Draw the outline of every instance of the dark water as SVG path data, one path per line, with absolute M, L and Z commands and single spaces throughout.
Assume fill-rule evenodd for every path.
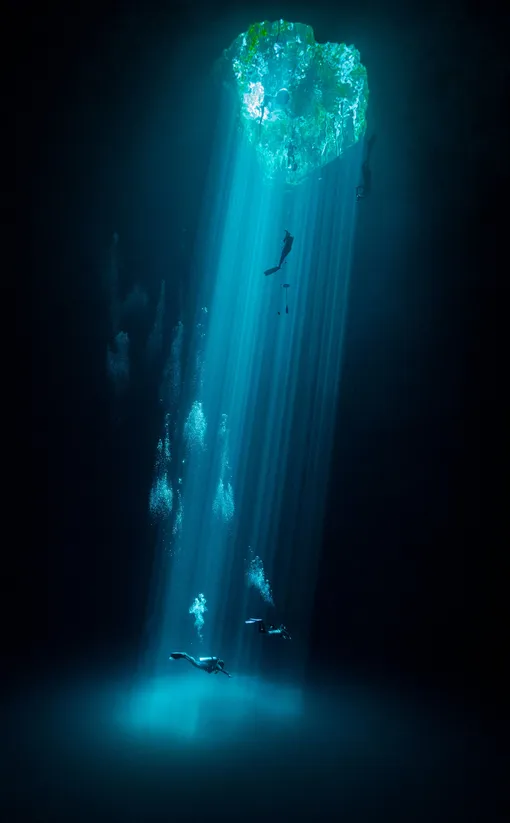
M 132 821 L 217 819 L 229 820 L 328 819 L 354 821 L 376 820 L 413 821 L 452 820 L 483 820 L 495 800 L 495 789 L 488 791 L 493 776 L 494 751 L 469 717 L 397 692 L 384 692 L 361 683 L 343 682 L 326 689 L 306 691 L 254 678 L 219 678 L 181 669 L 156 680 L 126 680 L 73 681 L 58 690 L 27 694 L 10 707 L 7 725 L 7 768 L 4 772 L 4 820 L 84 821 L 89 820 Z
M 501 603 L 494 547 L 503 546 L 507 517 L 500 486 L 508 419 L 500 397 L 507 324 L 506 209 L 498 204 L 509 183 L 508 136 L 498 113 L 508 80 L 506 29 L 495 14 L 482 16 L 464 4 L 363 4 L 334 10 L 328 1 L 298 14 L 314 26 L 319 40 L 340 38 L 358 44 L 370 72 L 370 126 L 378 135 L 373 192 L 361 212 L 354 262 L 352 317 L 335 456 L 315 628 L 316 658 L 368 662 L 453 673 L 457 691 L 484 683 L 484 695 L 502 689 L 487 642 L 502 632 Z M 202 202 L 214 110 L 205 72 L 231 39 L 262 12 L 235 8 L 243 18 L 210 28 L 221 3 L 198 4 L 202 20 L 198 31 L 196 3 L 179 22 L 172 5 L 161 15 L 136 19 L 121 45 L 105 9 L 87 5 L 88 27 L 74 9 L 58 4 L 28 25 L 23 11 L 16 51 L 22 64 L 15 74 L 30 77 L 29 106 L 12 93 L 20 171 L 16 189 L 23 210 L 15 251 L 22 275 L 16 281 L 34 287 L 19 316 L 18 352 L 32 329 L 33 347 L 31 420 L 13 403 L 20 449 L 32 433 L 34 446 L 24 465 L 37 467 L 41 488 L 31 501 L 34 522 L 48 525 L 47 547 L 39 539 L 6 554 L 9 614 L 24 616 L 12 623 L 3 662 L 48 658 L 48 636 L 61 658 L 139 647 L 155 553 L 145 548 L 146 502 L 159 423 L 141 399 L 127 414 L 125 449 L 112 437 L 104 385 L 108 308 L 100 295 L 98 262 L 112 232 L 119 231 L 124 247 L 126 288 L 140 276 L 155 302 L 160 279 L 178 271 L 186 289 L 193 233 Z M 171 681 L 133 685 L 124 677 L 79 678 L 56 690 L 42 687 L 31 672 L 34 688 L 3 708 L 0 821 L 288 820 L 501 821 L 510 817 L 495 813 L 501 766 L 492 735 L 479 730 L 474 711 L 454 712 L 445 705 L 365 682 L 346 682 L 306 691 L 239 679 L 189 677 L 184 670 Z M 133 393 L 146 399 L 145 376 Z M 15 450 L 12 477 L 19 475 L 20 454 Z M 200 43 L 183 44 L 190 33 L 199 31 Z M 465 663 L 470 676 L 457 676 Z

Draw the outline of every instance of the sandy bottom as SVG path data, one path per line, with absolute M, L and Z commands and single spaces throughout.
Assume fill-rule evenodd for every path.
M 179 663 L 164 677 L 149 680 L 112 678 L 93 681 L 74 678 L 58 688 L 25 694 L 9 707 L 3 726 L 6 761 L 3 768 L 1 820 L 6 821 L 107 821 L 198 820 L 278 820 L 405 821 L 409 823 L 424 821 L 488 820 L 494 803 L 495 755 L 488 742 L 467 718 L 401 694 L 379 691 L 368 684 L 349 682 L 332 684 L 328 689 L 306 691 L 256 678 L 210 676 Z

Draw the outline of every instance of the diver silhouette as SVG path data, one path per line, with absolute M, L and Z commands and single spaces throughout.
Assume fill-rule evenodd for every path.
M 258 633 L 274 636 L 279 636 L 286 640 L 290 640 L 291 638 L 290 634 L 284 625 L 282 624 L 278 627 L 272 624 L 268 624 L 267 627 L 263 620 L 259 618 L 251 618 L 245 621 L 246 624 L 258 624 Z
M 278 266 L 269 269 L 264 272 L 266 276 L 270 275 L 280 270 L 290 252 L 291 252 L 294 238 L 286 229 L 285 234 L 283 241 L 283 248 L 281 253 L 280 260 Z
M 215 657 L 201 657 L 197 659 L 185 653 L 179 652 L 175 652 L 170 655 L 169 659 L 175 660 L 184 659 L 193 666 L 206 672 L 217 674 L 221 672 L 231 678 L 231 675 L 224 668 L 224 662 L 222 659 Z

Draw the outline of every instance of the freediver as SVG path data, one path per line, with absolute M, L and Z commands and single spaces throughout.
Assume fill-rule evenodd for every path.
M 362 165 L 362 183 L 356 187 L 356 200 L 358 201 L 368 196 L 371 192 L 371 177 L 372 175 L 370 167 L 370 156 L 375 140 L 376 135 L 372 135 L 367 144 L 366 157 Z
M 170 655 L 169 659 L 176 660 L 185 659 L 193 666 L 206 672 L 212 674 L 222 673 L 229 677 L 233 676 L 225 670 L 223 660 L 217 657 L 201 657 L 197 659 L 186 653 L 176 652 Z
M 294 237 L 285 229 L 285 235 L 283 241 L 283 247 L 280 259 L 278 266 L 272 268 L 265 271 L 264 274 L 267 276 L 272 274 L 281 269 L 287 257 L 290 253 L 293 245 Z
M 278 627 L 272 624 L 268 624 L 267 627 L 263 620 L 259 618 L 251 618 L 245 621 L 246 624 L 253 624 L 258 623 L 258 629 L 259 633 L 275 636 L 279 636 L 286 640 L 291 640 L 290 634 L 284 625 L 282 624 Z

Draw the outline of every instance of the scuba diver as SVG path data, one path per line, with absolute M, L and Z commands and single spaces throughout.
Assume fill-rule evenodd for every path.
M 371 193 L 371 180 L 370 157 L 376 136 L 372 135 L 367 144 L 366 158 L 362 165 L 362 183 L 356 187 L 356 200 L 358 201 L 364 198 Z
M 285 234 L 283 242 L 283 247 L 280 259 L 278 266 L 272 268 L 265 271 L 264 274 L 267 276 L 272 274 L 279 270 L 280 270 L 291 250 L 293 245 L 294 237 L 285 229 Z
M 251 618 L 245 621 L 246 624 L 253 624 L 258 623 L 258 629 L 259 633 L 275 636 L 279 636 L 286 640 L 291 640 L 290 634 L 284 625 L 282 624 L 278 627 L 272 624 L 266 625 L 262 619 L 258 618 Z
M 175 660 L 184 659 L 188 661 L 191 665 L 208 673 L 212 673 L 217 674 L 221 672 L 227 676 L 232 677 L 224 668 L 224 661 L 216 657 L 201 657 L 197 659 L 185 653 L 179 652 L 175 652 L 170 655 L 169 659 Z

